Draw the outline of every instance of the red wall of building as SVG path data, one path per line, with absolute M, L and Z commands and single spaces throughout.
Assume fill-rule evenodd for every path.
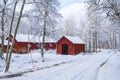
M 57 54 L 62 54 L 62 46 L 63 44 L 67 44 L 68 46 L 68 54 L 71 55 L 75 55 L 81 52 L 85 52 L 85 44 L 74 44 L 70 41 L 64 37 L 62 37 L 57 43 Z
M 58 54 L 62 54 L 62 46 L 63 44 L 67 44 L 68 46 L 68 54 L 72 55 L 74 52 L 74 46 L 69 40 L 64 37 L 58 41 L 57 44 L 57 52 Z
M 45 45 L 44 45 L 46 50 L 53 49 L 53 50 L 56 49 L 56 43 L 45 43 Z
M 74 44 L 74 52 L 77 54 L 81 52 L 85 52 L 85 44 Z
M 18 53 L 24 53 L 28 52 L 28 42 L 15 42 L 13 52 Z
M 68 53 L 72 55 L 74 52 L 74 48 L 73 47 L 74 45 L 68 40 L 64 37 L 58 41 L 57 44 L 57 52 L 58 54 L 62 54 L 62 44 L 67 44 L 68 46 Z
M 26 42 L 15 42 L 13 51 L 16 53 L 25 53 L 32 50 L 39 49 L 40 48 L 40 44 L 39 43 L 35 43 L 29 42 L 30 43 Z M 46 50 L 52 49 L 56 49 L 56 43 L 45 43 L 44 45 Z M 28 50 L 28 43 L 30 46 Z
M 32 50 L 39 49 L 41 44 L 40 43 L 30 42 L 18 42 L 16 39 L 15 41 L 13 51 L 13 52 L 18 53 L 25 53 Z M 52 42 L 48 42 L 44 44 L 44 48 L 47 50 L 52 49 L 56 49 L 56 43 L 54 42 L 50 43 Z M 10 39 L 11 43 L 12 41 L 13 36 L 11 34 Z M 28 50 L 28 43 L 30 46 Z M 9 38 L 5 39 L 8 40 L 8 39 Z

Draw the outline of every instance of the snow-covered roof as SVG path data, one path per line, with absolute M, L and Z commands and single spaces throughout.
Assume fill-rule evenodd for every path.
M 42 42 L 42 37 L 37 36 L 33 35 L 23 34 L 17 34 L 16 36 L 16 40 L 19 42 Z M 55 40 L 53 40 L 53 39 L 49 37 L 45 37 L 45 42 L 55 42 Z
M 72 43 L 77 44 L 85 44 L 85 42 L 78 37 L 68 36 L 63 36 L 66 38 L 72 42 Z
M 37 37 L 33 35 L 21 34 L 17 34 L 16 36 L 16 40 L 19 42 L 39 42 L 38 38 Z
M 49 37 L 45 36 L 45 42 L 55 42 L 57 41 Z M 42 42 L 43 37 L 40 37 L 40 42 Z

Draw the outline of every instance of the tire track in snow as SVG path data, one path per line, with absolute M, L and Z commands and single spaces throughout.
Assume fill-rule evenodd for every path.
M 85 77 L 88 76 L 89 73 L 90 75 L 96 74 L 99 71 L 99 66 L 105 62 L 100 62 L 100 63 L 97 62 L 85 69 L 84 70 L 82 70 L 83 72 L 79 72 L 79 73 L 75 74 L 75 76 L 71 78 L 70 80 L 87 80 L 87 79 L 84 79 Z M 89 77 L 89 80 L 96 80 L 96 79 L 93 79 L 95 76 L 92 78 L 90 79 L 90 77 Z M 93 71 L 95 72 L 93 73 Z M 95 71 L 94 70 L 95 70 Z
M 73 80 L 97 80 L 98 76 L 99 76 L 100 70 L 107 62 L 109 59 L 109 57 L 110 59 L 112 55 L 110 55 L 107 59 L 102 61 L 102 62 L 96 64 L 90 68 L 88 68 L 90 69 L 83 72 L 85 73 L 80 74 L 82 73 L 79 73 L 72 78 L 70 79 Z
M 71 78 L 71 80 L 79 80 L 80 79 L 80 80 L 98 80 L 96 78 L 98 73 L 99 73 L 100 65 L 103 64 L 104 62 L 103 62 L 100 64 L 99 62 L 98 64 L 97 63 L 94 66 L 92 66 L 90 68 L 85 71 L 85 69 L 83 73 L 79 73 L 73 77 Z M 97 65 L 96 65 L 97 64 Z
M 108 56 L 108 59 L 99 66 L 99 68 L 96 79 L 94 80 L 98 80 L 99 75 L 102 67 L 104 67 L 104 65 L 116 54 L 111 54 L 109 58 Z
M 102 64 L 99 71 L 98 76 L 96 80 L 120 80 L 120 77 L 119 77 L 120 75 L 119 75 L 120 74 L 118 70 L 120 70 L 119 62 L 120 63 L 119 60 L 120 60 L 120 57 L 117 56 L 117 54 L 113 54 L 106 62 Z M 115 58 L 115 60 L 113 61 L 114 58 Z M 106 75 L 106 73 L 108 74 Z M 118 63 L 118 64 L 115 64 Z M 116 59 L 116 58 L 118 58 Z M 116 67 L 116 66 L 118 66 Z M 119 69 L 118 68 L 119 67 Z M 116 68 L 117 68 L 117 69 Z M 105 71 L 105 72 L 104 72 Z M 101 74 L 102 74 L 102 75 Z M 109 75 L 110 74 L 110 75 Z
M 64 74 L 64 70 L 68 71 L 69 67 L 75 65 L 79 64 L 75 62 L 71 62 L 73 63 L 66 64 L 65 63 L 63 67 L 63 65 L 59 65 L 62 66 L 56 70 L 53 71 L 47 74 L 42 75 L 42 76 L 47 75 L 46 78 L 41 78 L 44 80 L 48 80 L 52 79 L 52 78 L 62 74 L 63 72 Z M 55 66 L 58 67 L 60 66 Z M 52 73 L 52 77 L 51 75 Z M 71 69 L 71 68 L 70 67 L 70 69 Z
M 62 73 L 64 73 L 64 70 L 66 70 L 66 73 L 68 70 L 70 68 L 71 71 L 71 69 L 70 66 L 77 65 L 80 64 L 80 62 L 78 62 L 78 60 L 76 61 L 76 60 L 74 60 L 70 63 L 69 64 L 63 64 L 63 65 L 60 65 L 61 67 L 60 68 L 56 68 L 57 69 L 49 73 L 46 74 L 43 74 L 41 77 L 43 76 L 46 76 L 46 78 L 42 78 L 43 80 L 49 80 L 52 79 L 52 78 L 62 74 Z M 92 59 L 93 57 L 90 57 L 90 59 L 82 62 L 81 63 L 88 62 L 90 59 Z M 56 67 L 59 67 L 59 66 L 56 66 Z M 52 76 L 51 76 L 52 73 Z M 63 66 L 64 65 L 64 66 Z M 46 75 L 47 75 L 47 76 Z
M 64 73 L 63 71 L 65 69 L 65 70 L 68 70 L 70 66 L 77 65 L 79 63 L 74 60 L 71 62 L 69 64 L 67 63 L 67 64 L 60 65 L 55 67 L 59 67 L 59 68 L 55 68 L 55 70 L 52 71 L 52 72 L 48 73 L 48 71 L 47 72 L 46 74 L 42 74 L 42 76 L 40 76 L 42 78 L 42 80 L 48 80 L 50 79 L 57 76 L 58 75 Z M 46 76 L 45 78 L 42 78 L 42 76 Z M 49 70 L 49 69 L 54 68 L 54 67 L 51 67 L 52 68 L 46 69 Z M 86 62 L 90 60 L 85 61 Z M 61 66 L 60 68 L 59 66 Z M 51 74 L 52 74 L 52 77 Z M 91 58 L 92 59 L 92 57 Z M 83 62 L 84 63 L 84 62 Z M 64 66 L 63 66 L 64 65 Z M 47 76 L 46 75 L 47 75 Z
M 75 64 L 78 66 L 72 65 L 71 68 L 66 69 L 68 68 L 62 68 L 64 69 L 58 72 L 52 73 L 56 75 L 52 76 L 54 75 L 51 76 L 50 74 L 51 77 L 49 77 L 46 79 L 43 80 L 55 80 L 59 79 L 63 80 L 80 80 L 82 79 L 74 79 L 81 74 L 82 74 L 81 77 L 81 78 L 84 77 L 85 73 L 86 75 L 88 71 L 87 69 L 92 68 L 92 66 L 94 70 L 94 67 L 98 66 L 97 67 L 104 63 L 106 60 L 105 58 L 102 62 L 98 63 L 99 59 L 97 60 L 93 63 L 88 66 L 84 67 L 81 71 L 80 69 L 79 74 L 78 72 L 77 74 L 76 71 L 77 68 L 77 73 L 79 68 L 80 68 L 84 65 L 87 65 L 88 63 L 88 61 L 84 62 L 84 63 L 78 65 L 78 63 Z M 94 60 L 95 59 L 92 59 L 90 60 L 89 61 L 90 62 Z M 66 79 L 66 76 L 68 76 L 68 78 Z M 92 69 L 88 70 L 90 71 Z M 104 56 L 100 56 L 102 57 Z M 68 67 L 70 67 L 69 65 Z M 108 55 L 108 57 L 109 57 L 109 56 Z M 101 59 L 102 59 L 103 58 L 101 58 Z M 96 65 L 96 64 L 97 64 L 98 65 Z M 93 65 L 94 65 L 95 66 L 93 66 Z M 75 67 L 72 67 L 73 66 Z M 64 70 L 65 69 L 67 70 Z M 72 72 L 72 73 L 71 74 L 71 72 Z M 64 78 L 65 79 L 63 79 L 63 78 Z M 92 80 L 93 80 L 93 79 L 92 78 Z

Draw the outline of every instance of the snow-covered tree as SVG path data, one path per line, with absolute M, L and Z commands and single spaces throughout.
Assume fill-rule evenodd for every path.
M 98 43 L 99 31 L 101 30 L 100 26 L 101 28 L 100 24 L 101 25 L 102 18 L 101 20 L 102 15 L 103 15 L 101 10 L 98 9 L 101 7 L 97 6 L 100 4 L 99 0 L 88 0 L 87 4 L 88 2 L 88 6 L 89 4 L 87 15 L 88 13 L 88 22 L 89 24 L 88 31 L 87 35 L 88 34 L 87 36 L 89 36 L 88 41 L 89 39 L 88 43 L 89 47 L 88 45 L 90 51 L 90 47 L 92 47 L 93 51 L 96 51 L 97 53 Z
M 119 0 L 103 0 L 102 8 L 106 14 L 108 18 L 111 21 L 112 26 L 110 26 L 110 29 L 111 29 L 112 34 L 114 35 L 113 40 L 115 40 L 116 35 L 120 35 L 119 31 L 120 32 L 120 1 Z M 113 45 L 116 45 L 114 43 L 116 43 L 119 44 L 119 46 L 118 47 L 120 46 L 120 44 L 118 40 L 116 42 L 115 41 L 113 41 Z M 117 39 L 119 39 L 120 37 L 119 36 L 117 36 L 118 37 Z M 114 46 L 113 46 L 114 47 Z
M 55 27 L 59 17 L 60 17 L 60 14 L 58 12 L 59 4 L 58 0 L 34 0 L 35 3 L 36 1 L 36 6 L 35 6 L 38 11 L 38 13 L 37 13 L 40 19 L 39 23 L 38 21 L 41 30 L 42 38 L 43 36 L 41 47 L 41 52 L 42 62 L 44 62 L 44 50 L 43 52 L 45 40 L 45 36 L 54 36 L 55 35 L 54 32 Z
M 60 27 L 62 27 L 64 31 L 64 35 L 69 36 L 74 36 L 77 31 L 75 31 L 76 27 L 76 18 L 75 20 L 74 16 L 69 16 L 71 17 L 66 18 L 63 20 L 61 21 L 63 22 L 59 24 L 64 24 Z
M 97 38 L 100 39 L 101 38 L 100 35 L 104 35 L 104 37 L 102 38 L 107 37 L 109 37 L 108 41 L 105 42 L 108 42 L 108 48 L 114 48 L 115 46 L 116 41 L 115 39 L 115 35 L 119 33 L 115 33 L 117 29 L 118 30 L 120 29 L 119 27 L 120 15 L 119 10 L 120 12 L 120 5 L 119 7 L 120 2 L 117 0 L 87 0 L 88 6 L 89 6 L 88 10 L 88 14 L 91 15 L 93 15 L 94 18 L 93 18 L 88 21 L 93 21 L 94 23 L 98 23 L 93 26 L 95 27 L 99 27 L 95 29 L 97 30 L 93 29 L 93 28 L 91 29 L 95 30 L 95 32 L 99 33 L 98 35 L 97 33 Z M 109 27 L 108 27 L 106 23 L 110 24 L 109 25 Z M 98 41 L 97 44 L 99 44 L 98 42 L 102 42 L 99 40 Z M 106 33 L 107 35 L 106 37 L 105 35 Z M 107 32 L 106 30 L 107 27 Z M 94 45 L 93 46 L 94 48 Z

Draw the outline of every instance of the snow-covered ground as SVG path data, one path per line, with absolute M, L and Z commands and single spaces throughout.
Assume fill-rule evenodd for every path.
M 56 51 L 47 51 L 45 54 L 45 61 L 43 64 L 40 59 L 40 55 L 39 51 L 31 52 L 32 54 L 32 58 L 33 64 L 32 66 L 31 58 L 30 54 L 21 54 L 23 55 L 15 54 L 13 55 L 10 69 L 9 74 L 13 74 L 19 72 L 32 69 L 34 64 L 34 70 L 36 71 L 26 73 L 19 77 L 16 77 L 4 79 L 2 80 L 120 80 L 120 54 L 119 52 L 115 52 L 110 50 L 104 50 L 101 52 L 96 54 L 96 53 L 87 54 L 71 55 L 58 55 L 54 52 Z M 0 71 L 2 70 L 4 66 L 0 64 Z M 35 70 L 38 69 L 40 70 Z

